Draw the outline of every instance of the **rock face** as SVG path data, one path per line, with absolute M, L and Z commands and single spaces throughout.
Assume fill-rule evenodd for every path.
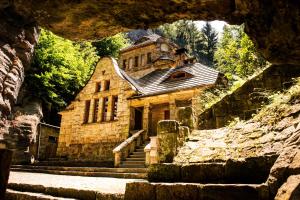
M 26 69 L 30 66 L 32 55 L 34 50 L 34 46 L 37 42 L 39 32 L 36 23 L 31 22 L 16 13 L 13 9 L 8 7 L 8 8 L 1 10 L 0 15 L 0 83 L 0 108 L 1 116 L 8 115 L 11 111 L 14 104 L 17 100 L 18 94 L 24 79 L 24 73 Z
M 300 60 L 299 42 L 300 22 L 300 6 L 297 0 L 284 1 L 286 0 L 255 0 L 251 1 L 243 0 L 200 0 L 192 1 L 178 0 L 161 1 L 157 0 L 143 1 L 136 1 L 126 0 L 122 1 L 114 0 L 105 0 L 97 1 L 93 0 L 77 1 L 61 1 L 57 0 L 49 1 L 20 0 L 16 1 L 2 0 L 0 4 L 0 10 L 10 8 L 20 15 L 27 18 L 38 22 L 38 24 L 62 36 L 72 39 L 93 39 L 113 34 L 130 29 L 154 27 L 163 23 L 175 21 L 181 19 L 206 20 L 223 20 L 233 24 L 238 24 L 245 23 L 246 27 L 246 31 L 266 58 L 274 64 L 298 64 Z

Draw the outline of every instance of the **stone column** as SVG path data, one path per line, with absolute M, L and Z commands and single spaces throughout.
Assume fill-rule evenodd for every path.
M 151 136 L 150 139 L 150 145 L 149 160 L 149 164 L 155 164 L 159 163 L 158 148 L 158 141 L 157 136 Z
M 158 147 L 159 160 L 161 163 L 165 163 L 165 162 L 169 163 L 173 161 L 173 159 L 177 152 L 177 148 L 178 144 L 177 139 L 179 132 L 179 125 L 177 121 L 173 120 L 163 120 L 158 123 L 157 129 Z
M 1 200 L 4 199 L 6 189 L 8 181 L 9 176 L 10 166 L 12 158 L 12 151 L 11 151 L 7 149 L 0 149 L 0 198 Z
M 92 123 L 93 121 L 94 107 L 94 103 L 95 103 L 93 98 L 90 102 L 89 115 L 88 119 L 88 123 Z
M 97 122 L 101 122 L 102 121 L 103 107 L 103 98 L 99 98 L 99 102 L 98 115 Z
M 176 120 L 176 108 L 175 99 L 171 99 L 173 100 L 170 100 L 169 104 L 170 116 L 170 120 Z
M 113 96 L 109 96 L 108 99 L 108 106 L 107 117 L 107 121 L 110 121 L 112 117 L 112 110 L 113 108 L 112 107 L 113 103 L 112 105 Z
M 146 141 L 149 137 L 149 116 L 150 106 L 151 105 L 147 104 L 144 106 L 143 115 L 143 128 L 146 132 L 144 140 L 145 139 Z

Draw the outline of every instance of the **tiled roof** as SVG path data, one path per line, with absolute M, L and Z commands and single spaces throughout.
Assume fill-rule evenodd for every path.
M 174 68 L 163 69 L 159 69 L 152 72 L 139 79 L 135 79 L 126 74 L 122 69 L 121 72 L 128 82 L 129 82 L 140 92 L 141 96 L 150 96 L 159 94 L 168 93 L 174 91 L 187 89 L 202 86 L 215 84 L 218 78 L 219 72 L 213 69 L 203 65 L 199 63 L 189 64 L 182 66 Z M 180 72 L 181 71 L 191 75 L 187 78 L 181 79 L 175 80 L 177 79 L 169 79 L 172 74 L 176 72 Z
M 145 36 L 140 39 L 137 41 L 132 45 L 124 48 L 119 51 L 123 52 L 128 51 L 136 48 L 144 46 L 150 44 L 157 42 L 158 39 L 162 37 L 156 34 L 150 34 L 152 35 Z

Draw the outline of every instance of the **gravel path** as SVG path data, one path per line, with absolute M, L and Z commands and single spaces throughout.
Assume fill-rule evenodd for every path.
M 123 179 L 117 178 L 95 177 L 69 176 L 67 175 L 58 175 L 38 173 L 16 172 L 10 172 L 9 183 L 18 183 L 36 185 L 42 185 L 46 187 L 57 187 L 77 189 L 97 191 L 103 193 L 125 193 L 126 183 L 137 181 L 146 181 L 139 179 Z

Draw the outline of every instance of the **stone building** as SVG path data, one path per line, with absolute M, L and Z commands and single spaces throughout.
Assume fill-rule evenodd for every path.
M 179 47 L 165 38 L 155 34 L 143 37 L 132 45 L 121 50 L 118 64 L 113 58 L 104 57 L 99 61 L 92 76 L 86 85 L 65 110 L 61 112 L 62 118 L 57 152 L 57 156 L 64 156 L 71 160 L 113 161 L 113 154 L 112 150 L 119 144 L 125 140 L 137 130 L 145 130 L 148 136 L 156 135 L 157 124 L 159 120 L 168 119 L 177 119 L 176 114 L 178 109 L 185 107 L 191 107 L 194 103 L 193 98 L 205 88 L 214 86 L 217 84 L 226 84 L 226 80 L 222 74 L 213 69 L 196 62 L 194 58 L 190 58 L 187 54 L 185 49 Z

